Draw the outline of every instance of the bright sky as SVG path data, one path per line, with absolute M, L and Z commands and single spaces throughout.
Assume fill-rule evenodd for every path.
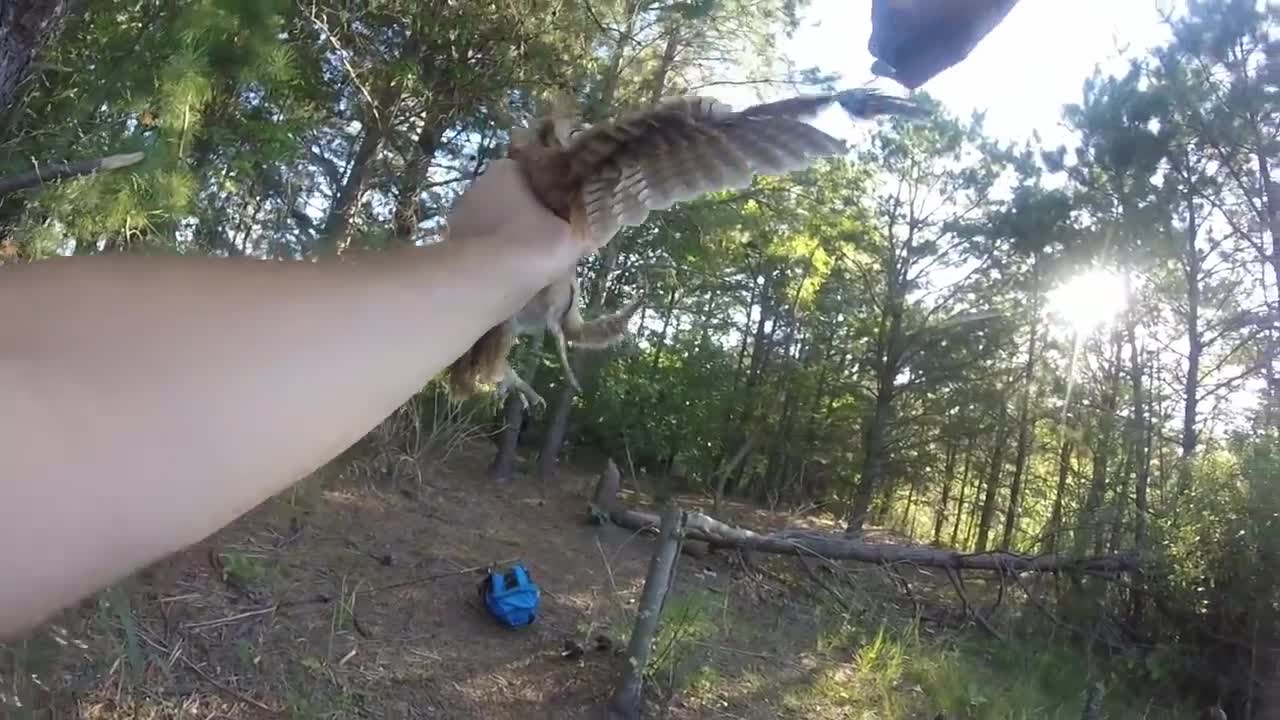
M 1182 9 L 1183 0 L 1021 0 L 1004 21 L 989 34 L 967 58 L 921 87 L 944 102 L 954 112 L 966 117 L 974 110 L 987 110 L 986 127 L 991 134 L 1006 140 L 1022 140 L 1037 128 L 1047 143 L 1065 142 L 1065 133 L 1059 128 L 1062 105 L 1080 101 L 1084 81 L 1100 63 L 1106 71 L 1122 71 L 1128 54 L 1140 54 L 1168 38 L 1157 7 Z M 870 0 L 812 0 L 796 37 L 783 48 L 799 67 L 815 66 L 842 75 L 841 87 L 859 87 L 873 80 L 870 70 L 873 59 L 865 48 L 870 34 Z M 905 93 L 904 89 L 888 80 L 878 79 L 873 84 L 890 92 Z

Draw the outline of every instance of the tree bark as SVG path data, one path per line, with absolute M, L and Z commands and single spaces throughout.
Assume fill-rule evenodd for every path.
M 1100 543 L 1104 537 L 1102 527 L 1097 524 L 1097 514 L 1103 503 L 1107 485 L 1107 471 L 1113 450 L 1114 420 L 1118 407 L 1122 342 L 1120 334 L 1117 330 L 1112 332 L 1112 355 L 1098 419 L 1098 427 L 1092 449 L 1093 455 L 1090 487 L 1082 510 L 1080 526 L 1075 536 L 1075 551 L 1081 554 L 1092 536 Z
M 976 442 L 976 435 L 970 435 L 968 440 L 960 484 L 960 494 L 956 506 L 950 538 L 949 547 L 958 548 L 960 522 L 965 515 L 964 509 L 966 492 L 970 476 L 974 446 Z
M 667 302 L 664 307 L 662 324 L 654 348 L 651 364 L 651 371 L 655 371 L 659 368 L 669 331 L 677 299 L 677 290 L 673 283 L 668 295 Z
M 497 451 L 488 468 L 489 479 L 495 482 L 502 483 L 510 481 L 514 475 L 519 439 L 519 433 L 525 410 L 515 392 L 511 392 L 505 400 L 502 413 L 504 425 L 499 434 Z
M 1058 474 L 1046 538 L 1046 552 L 1053 553 L 1057 551 L 1057 544 L 1062 525 L 1064 500 L 1067 480 L 1070 474 L 1073 445 L 1071 439 L 1063 439 L 1060 447 L 1058 469 Z
M 518 391 L 512 390 L 504 402 L 503 409 L 504 424 L 499 437 L 497 450 L 488 470 L 489 479 L 500 483 L 510 481 L 514 475 L 519 445 L 519 436 L 524 414 L 526 410 L 520 400 Z M 539 364 L 536 359 L 520 374 L 527 383 L 533 383 Z M 545 329 L 536 333 L 531 339 L 538 344 L 543 343 L 545 336 Z
M 416 141 L 412 158 L 403 172 L 399 183 L 397 201 L 393 222 L 393 238 L 397 241 L 408 244 L 413 244 L 419 221 L 420 195 L 423 183 L 427 177 L 444 129 L 427 122 L 423 127 Z
M 1150 449 L 1148 443 L 1148 423 L 1143 378 L 1144 374 L 1143 357 L 1137 338 L 1134 298 L 1130 298 L 1126 315 L 1126 321 L 1130 355 L 1131 401 L 1132 405 L 1130 438 L 1135 490 L 1134 549 L 1141 556 L 1146 549 L 1148 526 L 1148 494 L 1150 475 Z M 1144 585 L 1142 577 L 1134 578 L 1134 587 L 1131 593 L 1130 625 L 1135 631 L 1141 627 L 1144 610 Z M 1130 284 L 1126 273 L 1126 291 Z
M 1035 368 L 1037 361 L 1039 326 L 1039 302 L 1032 302 L 1032 323 L 1022 381 L 1023 385 L 1019 400 L 1018 417 L 1018 434 L 1014 465 L 1014 473 L 1010 486 L 1010 495 L 1000 548 L 1007 550 L 1011 547 L 1018 517 L 1022 486 L 1030 455 L 1035 421 L 1029 417 L 1030 400 L 1035 382 Z M 1038 283 L 1033 293 L 1039 298 Z
M 728 478 L 734 473 L 738 465 L 750 454 L 755 440 L 754 435 L 750 434 L 744 440 L 739 447 L 718 472 L 713 503 L 716 512 L 718 512 L 722 504 Z
M 659 541 L 650 563 L 638 609 L 638 616 L 629 642 L 627 663 L 620 682 L 608 706 L 609 717 L 621 720 L 637 720 L 641 717 L 643 680 L 649 662 L 652 646 L 674 574 L 675 564 L 682 538 L 681 529 L 683 514 L 677 506 L 671 504 L 663 513 L 660 523 Z
M 1004 462 L 1004 458 L 1009 436 L 1008 418 L 1002 397 L 996 440 L 991 459 L 983 502 L 979 520 L 978 533 L 975 550 L 981 553 L 987 549 Z
M 939 506 L 935 514 L 933 533 L 933 545 L 940 545 L 943 528 L 945 524 L 947 508 L 954 479 L 957 451 L 954 439 L 949 438 L 946 445 L 943 484 Z
M 636 24 L 639 16 L 641 0 L 627 0 L 623 9 L 623 27 L 616 31 L 616 40 L 610 52 L 606 70 L 602 75 L 599 91 L 584 109 L 584 119 L 588 122 L 597 122 L 613 109 L 615 98 L 620 82 L 623 63 L 627 50 L 634 44 Z
M 891 415 L 892 405 L 892 397 L 890 392 L 877 392 L 876 403 L 864 434 L 865 440 L 864 460 L 859 475 L 858 482 L 846 526 L 846 533 L 855 534 L 862 530 L 871 504 L 871 499 L 876 488 L 882 485 L 882 478 L 887 447 L 887 426 Z
M 1276 414 L 1280 412 L 1280 368 L 1276 368 L 1280 360 L 1280 339 L 1274 327 L 1280 326 L 1280 182 L 1273 180 L 1266 146 L 1260 142 L 1257 155 L 1260 183 L 1264 200 L 1264 220 L 1271 236 L 1270 262 L 1276 289 L 1275 303 L 1271 309 L 1272 323 L 1271 341 L 1266 349 L 1267 357 L 1268 397 L 1263 409 L 1268 425 L 1275 426 Z
M 657 104 L 665 94 L 667 86 L 667 80 L 674 65 L 677 54 L 681 48 L 683 24 L 677 15 L 669 32 L 663 53 L 655 70 L 650 89 L 650 104 Z
M 33 60 L 40 51 L 57 38 L 67 18 L 83 6 L 83 0 L 6 0 L 0 4 L 0 121 L 4 121 L 20 99 L 20 88 L 29 75 Z M 6 127 L 8 122 L 0 122 L 0 127 Z
M 747 437 L 752 435 L 752 425 L 759 402 L 756 391 L 759 386 L 772 349 L 772 333 L 768 322 L 773 318 L 775 299 L 769 288 L 769 276 L 766 272 L 759 294 L 760 314 L 754 331 L 747 378 L 742 389 L 742 411 L 737 420 L 738 429 L 734 436 L 733 444 L 727 447 L 742 447 Z M 727 494 L 738 484 L 747 464 L 745 458 L 734 464 L 729 475 L 724 478 L 720 493 Z M 732 421 L 732 415 L 726 415 L 726 423 Z M 754 448 L 754 443 L 747 446 L 749 451 Z
M 1202 260 L 1197 246 L 1198 226 L 1194 205 L 1195 198 L 1190 186 L 1187 192 L 1187 226 L 1183 261 L 1186 285 L 1187 310 L 1185 315 L 1188 365 L 1184 383 L 1183 420 L 1178 475 L 1177 495 L 1181 496 L 1190 489 L 1192 474 L 1192 464 L 1198 440 L 1198 406 L 1200 378 L 1200 366 L 1203 350 L 1200 325 L 1201 271 Z
M 846 524 L 846 533 L 855 534 L 862 530 L 875 490 L 882 483 L 888 448 L 888 426 L 891 419 L 894 400 L 898 391 L 896 384 L 901 358 L 903 312 L 898 279 L 899 269 L 893 264 L 890 274 L 891 280 L 886 291 L 885 307 L 890 308 L 882 322 L 875 359 L 877 384 L 874 410 L 868 418 L 868 425 L 864 431 L 864 458 Z
M 366 107 L 362 123 L 362 135 L 345 180 L 334 197 L 320 239 L 320 254 L 340 252 L 348 241 L 355 212 L 363 195 L 367 179 L 374 160 L 391 125 L 391 114 L 399 101 L 403 90 L 403 84 L 389 83 L 379 94 L 375 107 Z

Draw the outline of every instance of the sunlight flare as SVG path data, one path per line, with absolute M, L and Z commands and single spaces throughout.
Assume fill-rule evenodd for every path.
M 1050 317 L 1076 333 L 1087 334 L 1116 315 L 1125 307 L 1126 299 L 1124 280 L 1120 274 L 1110 270 L 1094 268 L 1073 277 L 1049 292 L 1047 310 Z

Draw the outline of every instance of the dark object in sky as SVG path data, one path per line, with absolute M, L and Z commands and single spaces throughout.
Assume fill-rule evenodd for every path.
M 1018 0 L 872 0 L 872 31 L 867 48 L 876 60 L 871 71 L 879 76 L 890 78 L 912 91 L 962 60 L 1004 19 Z

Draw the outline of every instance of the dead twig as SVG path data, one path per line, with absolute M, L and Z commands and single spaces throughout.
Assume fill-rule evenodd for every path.
M 764 653 L 749 651 L 722 645 L 696 640 L 688 640 L 690 644 L 713 650 L 744 656 L 767 660 L 775 660 L 779 658 L 776 654 Z
M 195 672 L 211 685 L 228 696 L 274 715 L 284 715 L 285 710 L 269 706 L 226 685 L 215 678 L 193 661 L 184 655 L 175 653 L 158 641 L 148 635 L 139 628 L 135 628 L 138 636 L 146 643 L 167 656 L 175 655 L 186 666 Z
M 464 568 L 458 570 L 434 574 L 409 580 L 376 587 L 365 591 L 366 595 L 431 582 L 450 577 L 468 574 L 486 570 L 491 567 L 505 565 L 515 562 L 518 558 L 511 558 L 495 562 Z
M 380 109 L 370 93 L 359 78 L 358 74 L 348 61 L 348 54 L 338 41 L 334 34 L 317 15 L 313 7 L 310 14 L 311 21 L 321 32 L 337 53 L 339 59 L 349 78 L 362 95 L 368 104 L 370 112 L 376 123 L 381 124 Z
M 974 618 L 983 629 L 1000 642 L 1005 642 L 1004 638 L 989 622 L 981 613 L 975 611 L 967 596 L 960 571 L 950 568 L 945 568 L 948 578 L 960 598 L 966 616 Z
M 920 618 L 923 614 L 922 606 L 905 577 L 901 574 L 893 564 L 885 563 L 882 567 L 913 605 L 913 617 Z
M 218 619 L 193 623 L 184 623 L 181 627 L 185 630 L 197 630 L 229 624 L 247 618 L 273 612 L 279 608 L 279 604 L 274 604 L 267 607 L 257 609 Z
M 800 565 L 806 572 L 812 581 L 832 596 L 837 603 L 847 614 L 851 615 L 856 614 L 852 606 L 835 587 L 828 583 L 808 564 L 803 556 L 797 556 L 797 560 Z

